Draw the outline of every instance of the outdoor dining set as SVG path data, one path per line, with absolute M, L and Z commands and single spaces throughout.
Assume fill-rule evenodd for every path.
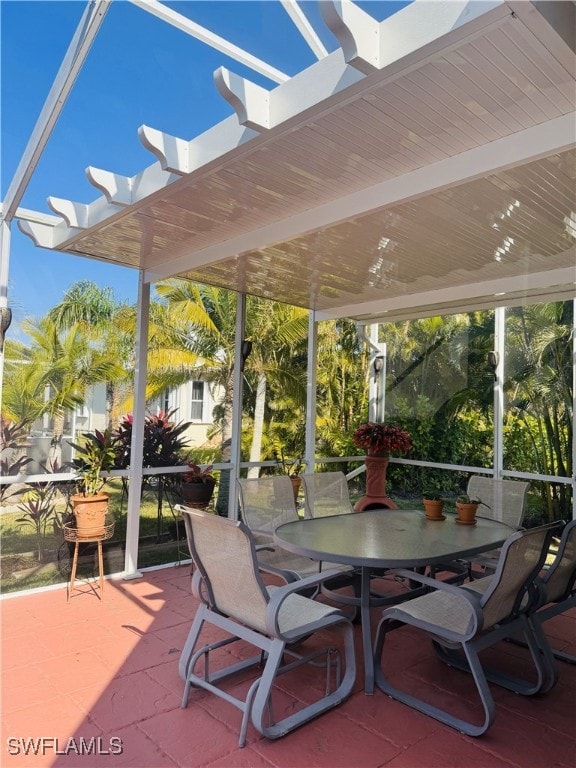
M 547 620 L 576 606 L 576 520 L 555 522 L 528 529 L 521 528 L 526 483 L 471 477 L 470 484 L 484 483 L 484 497 L 492 499 L 474 525 L 456 525 L 454 515 L 434 522 L 417 509 L 370 509 L 356 513 L 351 504 L 344 473 L 330 472 L 302 475 L 305 509 L 299 513 L 289 476 L 239 480 L 240 522 L 180 505 L 193 562 L 192 590 L 200 603 L 180 657 L 179 670 L 185 685 L 182 707 L 186 707 L 193 688 L 210 691 L 242 710 L 239 744 L 244 746 L 249 722 L 265 737 L 277 738 L 346 700 L 358 679 L 353 623 L 360 623 L 365 694 L 373 694 L 375 689 L 468 735 L 481 736 L 495 720 L 495 706 L 490 683 L 526 696 L 548 693 L 558 680 L 557 658 L 574 663 L 575 659 L 552 649 L 544 631 Z M 481 706 L 482 716 L 472 719 L 434 705 L 433 691 L 422 698 L 394 682 L 394 647 L 387 642 L 390 634 L 408 626 L 418 631 L 419 641 L 431 640 L 439 662 L 472 675 Z M 525 644 L 528 676 L 518 677 L 505 670 L 505 653 L 496 668 L 489 667 L 478 654 L 504 640 Z M 279 675 L 295 673 L 303 706 L 282 712 L 275 693 Z M 373 632 L 374 608 L 384 608 Z

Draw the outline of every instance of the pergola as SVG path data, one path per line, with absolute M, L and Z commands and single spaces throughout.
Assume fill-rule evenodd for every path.
M 319 61 L 290 79 L 154 0 L 135 0 L 135 4 L 241 61 L 278 84 L 269 90 L 226 69 L 217 69 L 214 83 L 235 114 L 195 138 L 168 135 L 146 125 L 139 128 L 139 139 L 156 160 L 132 178 L 91 166 L 86 175 L 100 193 L 89 205 L 52 197 L 47 200 L 54 215 L 18 209 L 19 201 L 58 114 L 109 6 L 106 0 L 90 2 L 3 205 L 1 299 L 5 306 L 11 219 L 41 247 L 125 265 L 140 270 L 139 329 L 131 487 L 140 488 L 144 403 L 147 317 L 150 283 L 173 275 L 291 304 L 311 310 L 311 348 L 314 352 L 314 321 L 347 316 L 365 324 L 550 300 L 567 300 L 576 297 L 576 126 L 574 109 L 576 97 L 576 4 L 570 1 L 490 0 L 483 2 L 415 2 L 380 22 L 351 2 L 323 0 L 322 17 L 341 45 L 329 55 L 295 2 L 283 3 Z M 136 572 L 139 499 L 132 493 L 128 507 L 126 574 Z M 239 426 L 240 348 L 237 344 L 236 420 Z M 308 419 L 307 459 L 313 458 L 313 423 Z M 237 338 L 243 339 L 243 301 L 239 301 Z M 239 432 L 237 428 L 231 466 L 239 464 Z M 313 362 L 308 412 L 314 414 Z

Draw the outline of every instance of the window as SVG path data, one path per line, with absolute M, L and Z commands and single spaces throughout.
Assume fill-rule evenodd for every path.
M 201 381 L 192 381 L 191 406 L 191 419 L 194 421 L 204 421 L 204 405 L 205 383 Z

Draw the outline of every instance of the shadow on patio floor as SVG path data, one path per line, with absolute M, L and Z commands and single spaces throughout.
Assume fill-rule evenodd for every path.
M 183 686 L 177 671 L 179 654 L 197 605 L 190 593 L 189 566 L 147 572 L 137 581 L 107 581 L 102 603 L 92 592 L 76 595 L 67 605 L 65 589 L 4 599 L 0 604 L 2 619 L 2 766 L 77 768 L 128 766 L 135 768 L 172 768 L 176 766 L 311 768 L 412 768 L 573 767 L 576 763 L 576 667 L 560 663 L 560 682 L 548 695 L 530 699 L 493 687 L 497 708 L 495 724 L 481 739 L 469 738 L 380 694 L 366 697 L 361 689 L 362 662 L 355 691 L 344 704 L 277 741 L 265 740 L 249 725 L 247 747 L 238 750 L 239 710 L 205 692 L 192 691 L 187 709 L 180 709 Z M 457 690 L 462 696 L 461 706 L 474 711 L 468 676 L 443 667 L 417 633 L 408 628 L 393 634 L 387 648 L 397 669 L 419 689 L 434 687 L 434 694 L 449 701 Z M 576 648 L 576 611 L 548 622 L 547 630 L 558 648 Z M 525 668 L 526 650 L 504 643 L 492 652 L 506 655 L 512 667 Z M 285 696 L 295 695 L 287 685 Z

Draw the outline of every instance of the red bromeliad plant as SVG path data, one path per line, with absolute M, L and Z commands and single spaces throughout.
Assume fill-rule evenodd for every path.
M 187 465 L 190 469 L 182 475 L 182 482 L 187 483 L 203 483 L 207 484 L 214 483 L 215 479 L 212 473 L 213 465 L 207 466 L 203 469 L 202 467 L 191 460 L 187 460 Z
M 389 456 L 395 454 L 404 454 L 412 448 L 410 434 L 405 430 L 397 426 L 371 422 L 362 425 L 356 429 L 353 435 L 354 444 L 358 447 L 363 448 L 368 455 L 377 456 Z

